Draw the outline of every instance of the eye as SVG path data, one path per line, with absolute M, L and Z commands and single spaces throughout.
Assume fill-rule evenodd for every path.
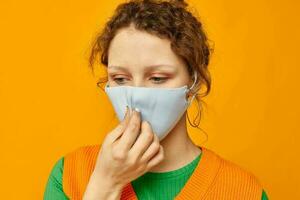
M 114 78 L 113 81 L 114 81 L 118 84 L 120 84 L 118 85 L 124 84 L 125 77 L 124 79 L 124 77 L 120 77 L 118 78 Z
M 165 77 L 151 77 L 150 79 L 154 80 L 154 82 L 155 84 L 164 82 L 169 78 Z

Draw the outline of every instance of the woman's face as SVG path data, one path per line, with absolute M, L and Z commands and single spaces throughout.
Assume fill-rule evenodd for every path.
M 107 70 L 108 74 L 108 83 L 111 87 L 126 85 L 126 86 L 147 87 L 165 87 L 169 88 L 176 87 L 180 87 L 184 85 L 192 85 L 188 74 L 187 67 L 181 58 L 178 57 L 171 49 L 169 40 L 160 38 L 151 34 L 137 30 L 131 26 L 126 28 L 120 29 L 111 42 L 108 53 L 108 66 Z

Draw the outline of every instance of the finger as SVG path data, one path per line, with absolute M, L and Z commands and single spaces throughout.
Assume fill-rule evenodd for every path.
M 148 148 L 151 144 L 154 138 L 154 134 L 150 125 L 147 121 L 142 121 L 141 126 L 141 130 L 139 135 L 137 139 L 130 150 L 129 153 L 136 156 L 138 158 L 140 158 Z
M 130 109 L 127 105 L 126 107 L 126 110 L 124 118 L 110 133 L 108 136 L 109 137 L 111 142 L 114 142 L 122 135 L 126 128 L 129 122 L 130 118 Z
M 159 149 L 158 153 L 155 156 L 151 158 L 147 164 L 146 170 L 148 171 L 153 167 L 157 165 L 159 163 L 164 159 L 164 153 L 163 148 L 160 144 Z
M 151 143 L 149 147 L 142 156 L 141 158 L 141 162 L 147 162 L 153 157 L 157 154 L 160 148 L 160 145 L 158 136 L 155 133 L 154 135 L 153 142 Z
M 137 137 L 140 133 L 140 128 L 141 120 L 140 113 L 138 109 L 134 109 L 130 118 L 128 125 L 125 130 L 120 139 L 120 143 L 119 144 L 121 149 L 127 151 L 131 148 L 135 141 Z

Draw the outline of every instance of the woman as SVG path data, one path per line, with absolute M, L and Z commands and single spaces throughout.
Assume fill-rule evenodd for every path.
M 106 83 L 105 91 L 111 101 L 120 122 L 106 137 L 101 145 L 85 146 L 77 149 L 58 160 L 50 175 L 43 199 L 164 199 L 268 199 L 259 181 L 253 174 L 222 158 L 212 151 L 193 143 L 188 134 L 186 124 L 187 108 L 195 97 L 200 107 L 201 98 L 209 93 L 211 82 L 208 67 L 211 50 L 206 36 L 199 20 L 186 9 L 187 5 L 184 1 L 146 1 L 134 0 L 120 5 L 95 41 L 90 58 L 90 64 L 93 65 L 97 58 L 101 58 L 101 63 L 107 67 L 108 78 L 98 83 Z M 191 126 L 198 127 L 199 123 Z

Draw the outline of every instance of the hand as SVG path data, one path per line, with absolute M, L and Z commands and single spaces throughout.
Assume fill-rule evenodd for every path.
M 141 121 L 140 113 L 135 110 L 131 110 L 127 109 L 125 116 L 118 126 L 108 133 L 103 142 L 97 158 L 95 168 L 89 182 L 85 195 L 85 197 L 90 196 L 94 199 L 100 199 L 104 197 L 104 193 L 111 194 L 112 198 L 110 199 L 119 199 L 123 187 L 128 183 L 142 175 L 148 171 L 154 166 L 161 162 L 164 158 L 162 145 L 161 147 L 158 137 L 154 134 L 150 125 L 147 121 Z

